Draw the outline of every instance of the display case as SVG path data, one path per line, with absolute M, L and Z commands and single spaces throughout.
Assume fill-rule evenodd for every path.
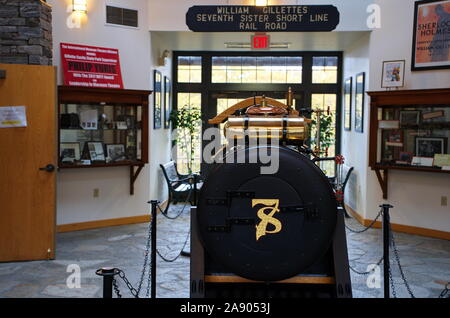
M 450 89 L 434 89 L 432 90 L 412 90 L 373 92 L 368 93 L 371 99 L 370 141 L 369 154 L 369 165 L 376 173 L 383 192 L 383 197 L 387 199 L 387 190 L 388 171 L 392 169 L 405 170 L 420 172 L 450 173 Z
M 148 98 L 151 92 L 149 91 L 88 88 L 62 86 L 58 87 L 58 115 L 59 129 L 58 148 L 60 169 L 91 168 L 122 166 L 128 166 L 130 170 L 130 194 L 134 194 L 134 182 L 145 164 L 148 163 Z

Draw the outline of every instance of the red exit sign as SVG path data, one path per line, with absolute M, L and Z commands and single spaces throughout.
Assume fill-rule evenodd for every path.
M 254 50 L 266 50 L 270 49 L 270 36 L 264 33 L 265 34 L 260 34 L 256 33 L 258 34 L 252 35 L 251 40 L 251 48 Z

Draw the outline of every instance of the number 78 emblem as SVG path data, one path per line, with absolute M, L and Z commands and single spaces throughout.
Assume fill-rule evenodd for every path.
M 259 205 L 265 205 L 257 211 L 257 215 L 261 220 L 256 226 L 256 242 L 263 236 L 267 234 L 275 234 L 281 231 L 282 227 L 282 223 L 277 219 L 273 216 L 279 211 L 279 199 L 252 199 L 252 207 Z M 270 224 L 274 226 L 274 230 L 268 230 L 268 225 Z

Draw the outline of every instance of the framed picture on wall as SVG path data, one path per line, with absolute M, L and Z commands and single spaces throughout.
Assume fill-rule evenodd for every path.
M 358 132 L 363 133 L 364 119 L 364 103 L 365 97 L 364 99 L 365 91 L 365 73 L 363 72 L 358 74 L 357 74 L 355 78 L 355 131 Z
M 171 96 L 171 83 L 170 79 L 166 76 L 164 78 L 164 128 L 169 130 L 170 126 L 170 114 L 172 109 L 171 102 L 172 101 Z
M 416 149 L 415 150 L 416 156 L 420 157 L 424 157 L 433 158 L 435 154 L 446 154 L 447 137 L 416 137 L 415 141 L 416 145 L 415 144 Z
M 347 132 L 351 130 L 351 121 L 352 115 L 351 117 L 352 109 L 352 85 L 353 79 L 352 77 L 345 79 L 344 86 L 344 128 Z
M 105 161 L 105 157 L 103 143 L 101 142 L 86 142 L 87 152 L 91 161 Z
M 383 61 L 382 79 L 382 83 L 381 88 L 404 87 L 405 62 L 404 60 L 400 60 L 396 61 Z
M 450 69 L 450 37 L 448 31 L 448 22 L 450 18 L 450 0 L 427 0 L 415 2 L 413 39 L 412 58 L 412 71 L 428 70 L 435 69 Z
M 117 162 L 119 161 L 123 161 L 127 159 L 126 157 L 125 146 L 124 144 L 107 144 L 106 147 L 107 161 Z
M 60 144 L 60 161 L 63 163 L 74 163 L 75 161 L 79 161 L 81 158 L 80 143 L 78 142 L 64 142 Z
M 421 111 L 419 110 L 404 110 L 399 112 L 400 124 L 403 125 L 419 125 L 420 121 L 420 117 Z
M 154 87 L 153 91 L 154 99 L 153 111 L 154 123 L 154 129 L 158 129 L 161 128 L 162 120 L 161 116 L 162 112 L 162 76 L 160 71 L 156 70 L 155 69 L 154 74 Z

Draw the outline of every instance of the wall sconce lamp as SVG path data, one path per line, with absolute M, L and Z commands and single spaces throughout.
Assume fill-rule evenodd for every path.
M 87 13 L 87 0 L 72 0 L 73 6 L 73 11 L 76 12 L 83 13 Z
M 255 0 L 255 6 L 268 6 L 268 0 Z

